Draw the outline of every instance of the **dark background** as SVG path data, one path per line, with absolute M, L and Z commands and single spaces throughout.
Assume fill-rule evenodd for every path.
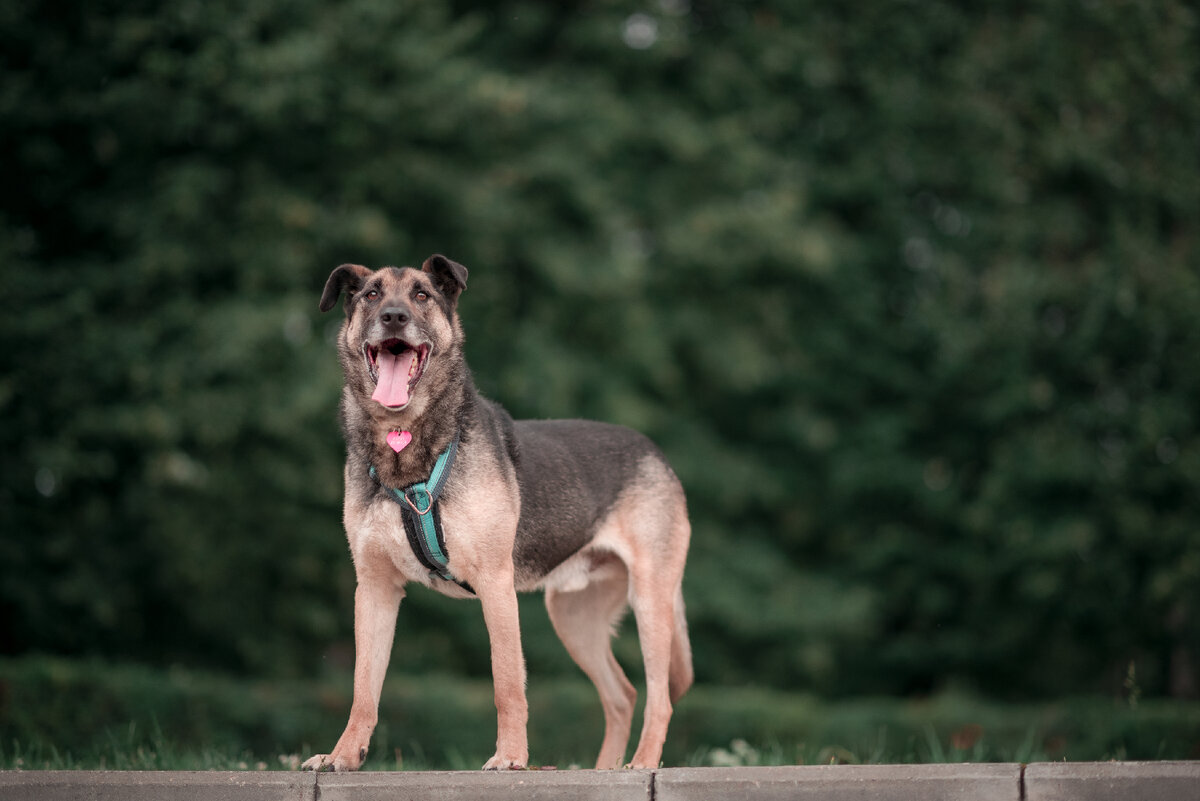
M 478 385 L 520 417 L 588 416 L 641 428 L 663 447 L 687 486 L 695 534 L 685 587 L 699 682 L 847 694 L 916 695 L 955 687 L 1013 700 L 1073 692 L 1117 693 L 1135 669 L 1139 693 L 1195 697 L 1200 679 L 1200 446 L 1196 410 L 1200 397 L 1200 20 L 1190 2 L 996 2 L 971 12 L 948 2 L 651 2 L 223 1 L 44 3 L 15 1 L 0 9 L 0 298 L 0 655 L 48 654 L 289 679 L 344 669 L 351 658 L 353 574 L 340 523 L 342 449 L 335 416 L 340 376 L 331 341 L 341 316 L 315 309 L 325 277 L 338 263 L 415 264 L 440 251 L 472 270 L 461 310 Z M 394 668 L 486 676 L 488 648 L 477 606 L 414 590 L 401 613 Z M 533 598 L 522 607 L 531 673 L 576 675 Z M 618 652 L 636 673 L 636 641 L 626 635 Z

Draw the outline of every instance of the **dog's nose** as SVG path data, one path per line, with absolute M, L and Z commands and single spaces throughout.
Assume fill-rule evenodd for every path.
M 387 307 L 380 312 L 380 321 L 385 324 L 392 324 L 402 326 L 408 323 L 410 319 L 410 315 L 405 309 L 398 307 Z

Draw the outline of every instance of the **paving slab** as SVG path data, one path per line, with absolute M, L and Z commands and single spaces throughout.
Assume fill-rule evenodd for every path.
M 0 801 L 160 801 L 164 799 L 171 801 L 316 801 L 316 778 L 314 774 L 270 772 L 130 771 L 0 771 Z
M 1027 766 L 1025 774 L 1026 800 L 1031 801 L 1159 801 L 1200 801 L 1200 762 L 1111 762 L 1107 763 L 1035 763 Z
M 1119 763 L 1037 763 L 1026 766 L 1023 781 L 1019 764 L 994 764 L 752 767 L 746 768 L 672 768 L 653 771 L 396 772 L 369 772 L 342 774 L 287 772 L 0 771 L 0 801 L 63 801 L 67 799 L 106 801 L 355 801 L 429 799 L 436 801 L 473 801 L 477 799 L 579 801 L 763 801 L 817 799 L 824 801 L 1057 801 L 1200 801 L 1200 762 L 1123 762 Z
M 661 769 L 656 773 L 654 801 L 718 801 L 722 799 L 751 799 L 758 801 L 817 799 L 824 801 L 977 801 L 1020 801 L 1020 764 L 972 764 L 968 765 L 880 765 L 858 766 L 842 765 L 779 767 Z
M 319 801 L 410 801 L 434 799 L 438 801 L 509 801 L 639 801 L 651 801 L 652 771 L 617 771 L 566 770 L 562 771 L 477 772 L 389 772 L 325 773 L 318 775 Z

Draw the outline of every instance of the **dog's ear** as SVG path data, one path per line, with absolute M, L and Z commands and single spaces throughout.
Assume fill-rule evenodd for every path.
M 336 268 L 330 275 L 325 285 L 320 301 L 319 307 L 322 312 L 326 312 L 333 308 L 342 292 L 347 292 L 347 305 L 352 296 L 359 290 L 366 279 L 373 271 L 361 265 L 351 264 L 343 264 Z
M 456 305 L 457 299 L 466 286 L 468 271 L 466 267 L 439 254 L 435 254 L 427 259 L 422 266 L 422 270 L 431 276 L 436 287 L 448 300 L 452 308 Z

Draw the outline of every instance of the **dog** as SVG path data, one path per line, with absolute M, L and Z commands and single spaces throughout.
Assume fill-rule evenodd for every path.
M 618 768 L 625 759 L 637 693 L 611 653 L 611 636 L 627 608 L 633 608 L 643 654 L 647 698 L 639 744 L 627 768 L 658 768 L 673 706 L 693 682 L 693 670 L 681 587 L 691 530 L 682 485 L 663 455 L 645 436 L 623 426 L 580 420 L 515 421 L 503 408 L 479 395 L 463 356 L 464 335 L 457 308 L 469 271 L 441 254 L 432 256 L 418 269 L 341 264 L 328 277 L 318 307 L 327 313 L 344 294 L 345 317 L 336 344 L 345 380 L 341 398 L 341 420 L 346 443 L 344 523 L 356 574 L 354 688 L 348 724 L 331 753 L 313 756 L 302 765 L 305 770 L 356 770 L 364 762 L 375 725 L 399 607 L 408 583 L 417 583 L 454 598 L 479 598 L 489 638 L 497 722 L 496 750 L 484 770 L 522 769 L 528 764 L 526 674 L 519 629 L 517 591 L 542 590 L 553 627 L 571 656 L 597 688 L 606 726 L 596 768 Z

